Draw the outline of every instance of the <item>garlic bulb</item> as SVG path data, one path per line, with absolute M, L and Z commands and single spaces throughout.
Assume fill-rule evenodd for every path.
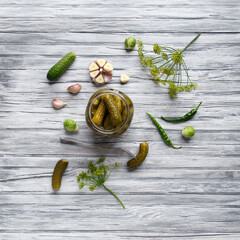
M 105 59 L 100 58 L 90 63 L 89 68 L 90 77 L 92 78 L 95 83 L 99 84 L 103 84 L 111 81 L 112 77 L 112 74 L 113 68 L 112 64 L 106 61 Z

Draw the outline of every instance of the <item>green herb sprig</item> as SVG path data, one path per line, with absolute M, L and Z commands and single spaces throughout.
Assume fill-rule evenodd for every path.
M 197 88 L 197 84 L 191 82 L 188 72 L 188 69 L 183 58 L 183 54 L 191 44 L 193 44 L 201 34 L 200 32 L 183 50 L 171 48 L 172 47 L 164 47 L 157 44 L 158 43 L 152 44 L 145 44 L 139 40 L 137 41 L 138 47 L 138 53 L 140 60 L 142 66 L 148 69 L 153 78 L 156 83 L 160 83 L 164 85 L 168 84 L 170 98 L 177 98 L 179 92 L 189 92 Z M 150 45 L 152 48 L 152 50 L 145 50 L 143 45 Z M 186 76 L 182 76 L 185 71 Z M 184 81 L 183 77 L 187 77 Z
M 98 186 L 102 186 L 119 201 L 123 208 L 125 209 L 125 207 L 121 200 L 119 199 L 115 193 L 114 193 L 108 188 L 105 185 L 106 180 L 108 179 L 112 172 L 116 167 L 120 167 L 118 163 L 116 162 L 115 161 L 115 165 L 112 169 L 102 163 L 105 161 L 105 158 L 100 158 L 95 165 L 91 160 L 88 164 L 88 169 L 86 172 L 82 171 L 77 177 L 77 180 L 79 184 L 79 189 L 81 189 L 85 186 L 88 185 L 90 191 L 94 191 Z

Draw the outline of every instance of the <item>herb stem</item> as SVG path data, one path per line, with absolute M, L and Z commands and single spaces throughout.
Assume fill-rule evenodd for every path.
M 121 200 L 119 199 L 115 193 L 114 193 L 108 188 L 103 184 L 102 185 L 103 187 L 117 199 L 125 210 L 125 207 Z
M 201 34 L 200 32 L 186 47 L 181 51 L 183 53 L 186 49 L 187 51 L 187 49 L 190 45 L 194 43 Z

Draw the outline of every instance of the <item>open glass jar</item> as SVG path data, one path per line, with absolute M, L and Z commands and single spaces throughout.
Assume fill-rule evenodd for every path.
M 86 121 L 89 127 L 94 131 L 99 134 L 109 136 L 116 136 L 120 135 L 126 131 L 130 125 L 134 112 L 133 104 L 129 97 L 123 93 L 117 90 L 113 89 L 104 88 L 97 91 L 93 94 L 89 100 L 86 110 L 85 117 L 86 115 Z

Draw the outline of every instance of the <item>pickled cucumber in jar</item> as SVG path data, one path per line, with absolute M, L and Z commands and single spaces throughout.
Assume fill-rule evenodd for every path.
M 133 104 L 130 98 L 125 94 L 119 90 L 106 88 L 103 88 L 96 91 L 90 98 L 87 105 L 85 113 L 86 122 L 90 129 L 92 129 L 95 133 L 106 136 L 118 136 L 124 133 L 129 127 L 131 123 L 134 113 L 134 109 Z
M 110 94 L 105 94 L 100 97 L 93 101 L 93 102 L 91 110 L 91 114 L 92 122 L 98 126 L 103 128 L 105 130 L 113 130 L 119 128 L 125 122 L 127 115 L 127 109 L 126 104 L 120 97 Z

